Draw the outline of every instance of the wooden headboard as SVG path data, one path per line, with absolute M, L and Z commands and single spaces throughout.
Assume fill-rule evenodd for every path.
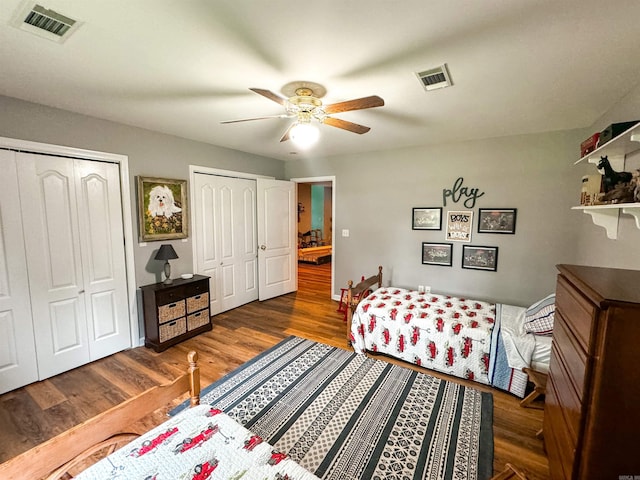
M 377 288 L 382 287 L 382 271 L 383 267 L 379 265 L 377 274 L 363 280 L 354 287 L 351 279 L 348 283 L 346 307 L 347 305 L 347 315 L 346 319 L 347 329 L 347 341 L 350 346 L 350 335 L 352 315 L 362 298 L 366 297 L 365 293 L 372 290 L 372 287 L 377 284 Z

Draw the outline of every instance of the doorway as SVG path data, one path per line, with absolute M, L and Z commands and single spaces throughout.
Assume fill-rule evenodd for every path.
M 336 194 L 335 183 L 335 176 L 324 176 L 321 177 L 292 178 L 291 181 L 297 183 L 298 203 L 298 264 L 311 265 L 323 265 L 330 264 L 331 280 L 331 286 L 330 295 L 332 299 L 337 300 L 334 283 L 336 250 L 335 241 L 335 198 Z M 304 277 L 299 277 L 299 281 L 304 281 Z

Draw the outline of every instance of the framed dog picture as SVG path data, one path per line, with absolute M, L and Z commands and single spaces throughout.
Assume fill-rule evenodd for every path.
M 141 242 L 186 238 L 188 234 L 187 180 L 167 179 L 137 176 L 137 185 L 139 217 L 139 238 Z

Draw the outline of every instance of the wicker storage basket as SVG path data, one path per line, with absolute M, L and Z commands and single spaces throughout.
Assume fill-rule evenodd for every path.
M 159 323 L 164 323 L 177 318 L 184 317 L 185 315 L 185 303 L 184 299 L 174 303 L 163 305 L 158 307 L 158 319 Z
M 187 316 L 187 329 L 190 330 L 206 325 L 210 322 L 209 309 L 207 309 Z
M 186 333 L 186 320 L 184 317 L 177 320 L 167 323 L 163 324 L 159 326 L 159 341 L 164 342 L 170 339 Z
M 187 312 L 190 313 L 206 308 L 209 304 L 209 293 L 205 293 L 194 296 L 186 298 L 187 306 Z

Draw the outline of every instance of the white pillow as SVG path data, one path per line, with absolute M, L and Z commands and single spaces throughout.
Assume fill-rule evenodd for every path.
M 538 335 L 550 336 L 553 332 L 555 309 L 555 293 L 553 293 L 532 305 L 526 310 L 524 328 L 526 332 L 532 333 Z

